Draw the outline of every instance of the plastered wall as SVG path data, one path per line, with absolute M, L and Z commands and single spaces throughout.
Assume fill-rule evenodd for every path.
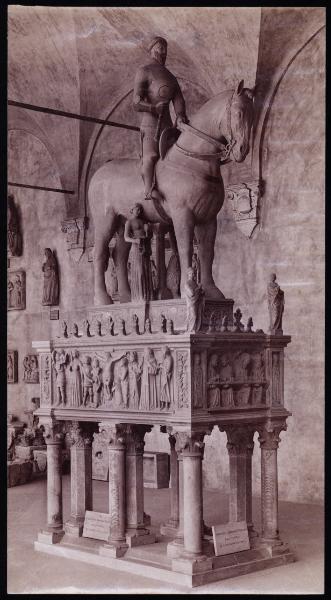
M 140 42 L 154 32 L 169 39 L 169 67 L 179 78 L 191 113 L 209 97 L 243 78 L 249 87 L 258 84 L 256 110 L 255 137 L 252 151 L 244 164 L 225 167 L 222 173 L 225 183 L 237 183 L 261 176 L 265 184 L 265 192 L 261 202 L 259 224 L 250 240 L 237 227 L 231 207 L 227 202 L 219 215 L 214 268 L 215 280 L 227 297 L 232 297 L 243 312 L 244 320 L 252 315 L 255 328 L 268 329 L 266 283 L 270 272 L 275 271 L 285 295 L 284 331 L 293 337 L 286 353 L 285 380 L 285 404 L 293 413 L 279 450 L 279 492 L 282 499 L 305 502 L 321 502 L 323 497 L 324 335 L 324 30 L 319 31 L 324 23 L 324 9 L 203 9 L 164 8 L 154 9 L 65 9 L 41 7 L 9 7 L 9 95 L 12 99 L 84 114 L 137 124 L 137 116 L 131 109 L 131 90 L 135 69 L 146 59 Z M 8 410 L 23 419 L 30 398 L 39 395 L 38 385 L 23 383 L 23 357 L 32 350 L 30 341 L 57 336 L 58 321 L 49 321 L 49 309 L 41 306 L 43 250 L 47 246 L 56 251 L 60 267 L 60 319 L 75 316 L 78 322 L 86 306 L 93 304 L 93 265 L 85 251 L 78 264 L 72 260 L 66 248 L 66 236 L 61 231 L 61 222 L 69 216 L 83 216 L 86 203 L 84 193 L 91 175 L 108 158 L 139 155 L 139 137 L 138 133 L 109 128 L 101 130 L 94 125 L 11 108 L 9 112 L 9 180 L 75 190 L 74 196 L 31 190 L 12 188 L 20 213 L 23 232 L 23 256 L 11 259 L 11 268 L 23 268 L 27 275 L 26 310 L 8 312 L 8 348 L 18 349 L 19 383 L 8 385 Z M 228 461 L 225 435 L 215 430 L 206 440 L 204 478 L 205 486 L 227 489 Z M 168 450 L 167 436 L 154 431 L 146 436 L 146 449 Z M 254 492 L 259 492 L 259 451 L 257 443 L 254 453 Z M 93 225 L 90 221 L 86 241 L 93 244 Z

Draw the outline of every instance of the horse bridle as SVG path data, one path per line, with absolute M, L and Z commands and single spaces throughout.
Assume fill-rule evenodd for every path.
M 179 124 L 178 129 L 183 132 L 188 132 L 212 144 L 217 148 L 222 149 L 218 152 L 214 153 L 201 153 L 189 151 L 179 146 L 177 141 L 175 145 L 178 150 L 185 155 L 196 159 L 205 160 L 215 159 L 220 160 L 220 165 L 230 162 L 229 155 L 237 141 L 233 139 L 231 124 L 231 107 L 234 92 L 226 105 L 226 111 L 227 131 L 229 140 L 223 135 L 219 141 L 203 132 L 188 124 L 182 123 Z

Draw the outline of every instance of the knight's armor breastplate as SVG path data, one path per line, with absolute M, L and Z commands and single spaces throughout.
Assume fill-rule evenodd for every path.
M 165 102 L 169 103 L 175 96 L 177 86 L 177 82 L 174 76 L 162 65 L 151 64 L 144 68 L 148 71 L 148 78 L 149 84 L 145 100 L 149 102 L 154 106 L 160 102 Z M 157 123 L 158 117 L 149 113 L 144 113 L 141 125 L 145 125 L 150 126 Z M 168 106 L 164 111 L 162 122 L 163 127 L 172 125 Z

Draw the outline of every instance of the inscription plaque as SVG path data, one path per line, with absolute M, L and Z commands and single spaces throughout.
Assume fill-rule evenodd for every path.
M 212 526 L 215 555 L 220 556 L 229 554 L 245 550 L 249 550 L 250 548 L 247 525 L 246 521 L 239 522 L 230 522 L 226 524 Z
M 110 531 L 110 527 L 111 515 L 108 513 L 103 513 L 92 511 L 85 511 L 85 517 L 82 537 L 86 537 L 105 541 L 109 541 Z

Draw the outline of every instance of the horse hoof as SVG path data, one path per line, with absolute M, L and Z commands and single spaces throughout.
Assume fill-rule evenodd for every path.
M 213 285 L 214 286 L 210 286 L 204 287 L 202 286 L 205 292 L 205 298 L 208 300 L 221 300 L 226 299 L 224 295 L 217 287 Z
M 113 304 L 113 300 L 112 299 L 107 293 L 100 295 L 94 297 L 94 305 L 96 306 L 100 306 Z

